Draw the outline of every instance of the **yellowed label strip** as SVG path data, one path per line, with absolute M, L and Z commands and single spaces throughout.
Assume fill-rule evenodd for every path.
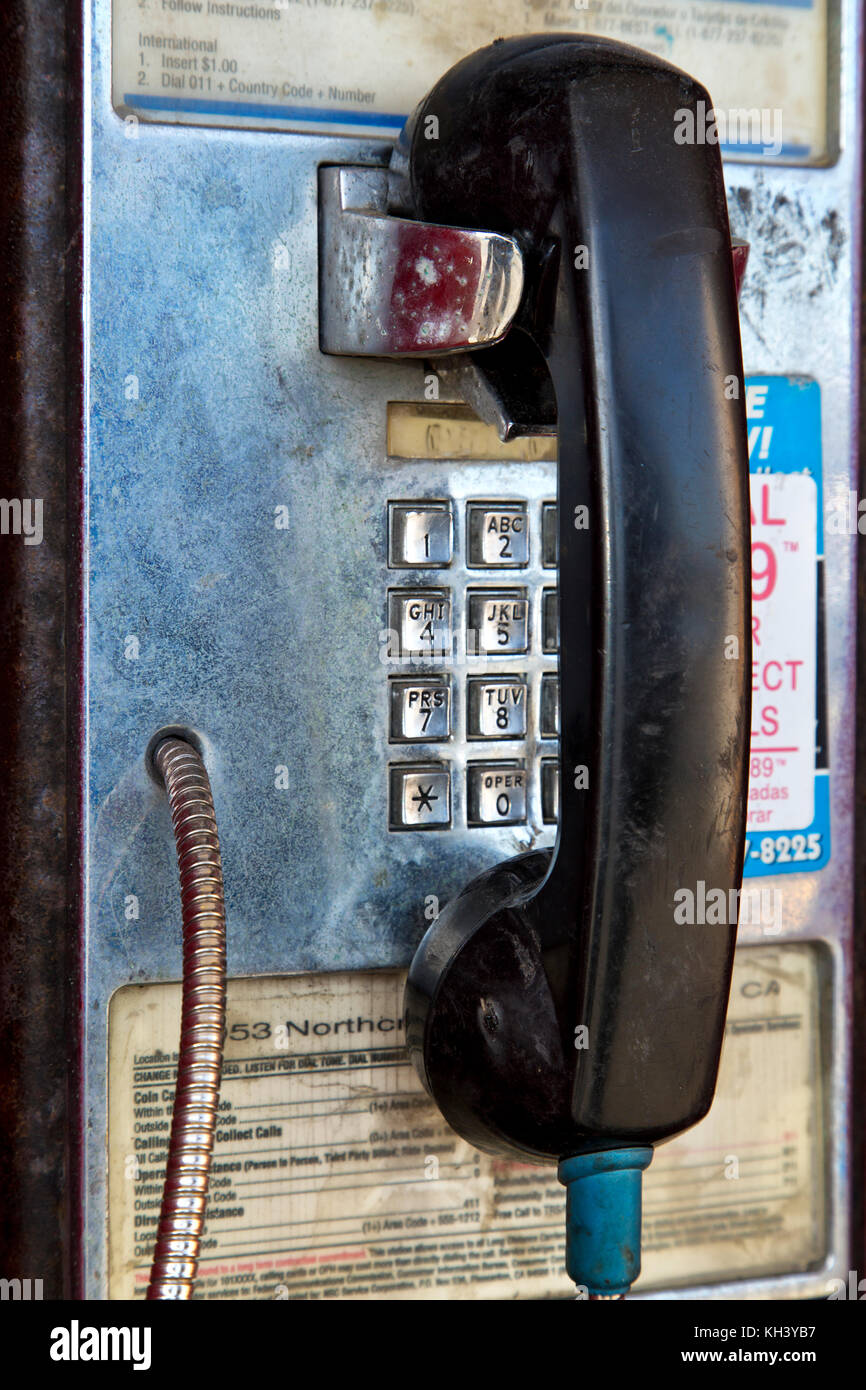
M 495 427 L 484 423 L 468 407 L 458 404 L 426 404 L 411 402 L 389 402 L 387 410 L 387 453 L 392 457 L 405 459 L 477 461 L 557 461 L 557 441 L 555 437 L 534 435 L 502 442 Z

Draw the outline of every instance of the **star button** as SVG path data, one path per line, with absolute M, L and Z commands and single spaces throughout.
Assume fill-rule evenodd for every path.
M 418 809 L 419 813 L 423 810 L 433 811 L 433 801 L 440 799 L 437 794 L 433 793 L 433 783 L 426 788 L 420 782 L 418 791 L 411 799 L 418 804 Z

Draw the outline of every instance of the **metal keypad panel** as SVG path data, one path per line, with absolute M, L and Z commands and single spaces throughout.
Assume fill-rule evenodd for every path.
M 556 502 L 525 497 L 449 498 L 398 498 L 388 503 L 388 559 L 395 583 L 387 591 L 387 662 L 401 668 L 388 674 L 389 743 L 396 746 L 388 765 L 389 830 L 399 832 L 529 826 L 553 826 L 558 818 L 559 787 L 556 748 L 560 724 L 557 656 L 559 641 L 558 592 L 549 581 L 555 579 L 557 523 Z

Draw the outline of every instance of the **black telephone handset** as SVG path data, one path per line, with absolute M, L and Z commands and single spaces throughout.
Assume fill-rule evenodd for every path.
M 553 385 L 558 420 L 561 743 L 559 835 L 554 853 L 532 852 L 489 870 L 446 906 L 416 951 L 407 986 L 407 1033 L 417 1067 L 448 1122 L 465 1138 L 488 1152 L 558 1161 L 571 1198 L 569 1269 L 595 1296 L 621 1294 L 640 1268 L 633 1234 L 641 1177 L 654 1145 L 696 1123 L 708 1110 L 715 1087 L 732 965 L 745 830 L 750 700 L 748 460 L 736 292 L 720 154 L 716 145 L 677 143 L 682 111 L 710 100 L 701 85 L 654 56 L 605 40 L 553 35 L 500 41 L 462 61 L 436 85 L 408 123 L 395 159 L 402 203 L 417 219 L 507 233 L 523 250 L 527 288 L 508 342 L 511 375 L 539 349 Z M 688 901 L 704 885 L 733 906 L 716 925 L 688 922 Z

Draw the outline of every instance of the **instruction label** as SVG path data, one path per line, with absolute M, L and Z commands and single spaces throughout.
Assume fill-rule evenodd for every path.
M 434 82 L 458 60 L 500 36 L 563 31 L 598 34 L 650 50 L 700 79 L 712 94 L 718 119 L 717 136 L 727 153 L 745 158 L 805 162 L 821 158 L 826 151 L 827 0 L 544 0 L 356 0 L 238 0 L 113 0 L 113 100 L 118 110 L 151 120 L 236 126 L 280 127 L 317 132 L 393 136 Z
M 420 1085 L 402 1042 L 403 972 L 363 972 L 241 979 L 229 983 L 227 1045 L 197 1299 L 472 1299 L 574 1297 L 563 1263 L 565 1197 L 553 1167 L 488 1158 L 452 1132 Z M 680 1139 L 659 1148 L 645 1179 L 642 1289 L 804 1269 L 824 1253 L 824 1232 L 817 972 L 813 947 L 743 947 L 737 956 L 719 1088 L 710 1116 Z M 144 1297 L 159 1212 L 176 1075 L 180 985 L 159 984 L 122 987 L 111 1000 L 109 1079 L 109 1259 L 111 1298 Z
M 830 858 L 829 790 L 826 745 L 826 684 L 824 660 L 822 482 L 819 386 L 812 380 L 778 377 L 748 377 L 745 384 L 751 472 L 752 574 L 752 711 L 747 841 L 745 871 L 747 875 L 800 871 L 821 868 Z

